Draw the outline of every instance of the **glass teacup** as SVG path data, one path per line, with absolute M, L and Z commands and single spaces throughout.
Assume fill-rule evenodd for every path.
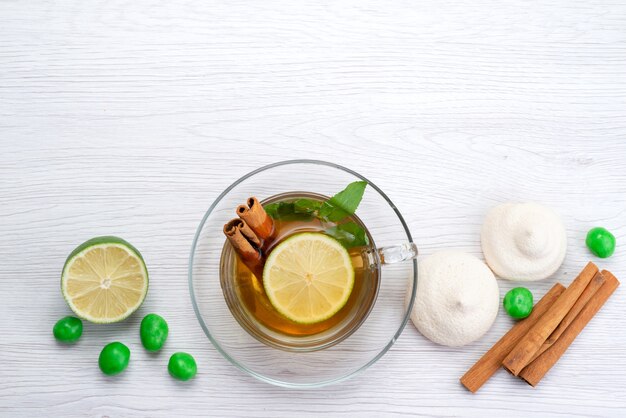
M 222 226 L 234 216 L 234 209 L 249 196 L 255 196 L 266 202 L 283 198 L 284 194 L 317 196 L 322 199 L 339 191 L 354 180 L 368 180 L 350 170 L 337 165 L 320 161 L 298 160 L 273 164 L 254 171 L 236 182 L 222 193 L 206 214 L 198 230 L 191 254 L 189 279 L 193 305 L 201 325 L 209 338 L 220 352 L 235 365 L 262 380 L 279 385 L 305 387 L 323 385 L 344 379 L 372 364 L 390 348 L 406 324 L 415 294 L 417 271 L 415 262 L 398 263 L 416 258 L 417 251 L 405 223 L 395 207 L 379 188 L 370 182 L 356 213 L 358 221 L 366 229 L 370 245 L 351 250 L 352 263 L 359 279 L 368 286 L 362 297 L 348 307 L 342 320 L 320 332 L 299 334 L 277 329 L 251 312 L 250 305 L 242 302 L 242 281 L 238 280 L 236 257 L 222 234 Z

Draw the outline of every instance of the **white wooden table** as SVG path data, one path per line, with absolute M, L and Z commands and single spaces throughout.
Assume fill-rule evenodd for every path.
M 478 228 L 488 207 L 507 200 L 536 200 L 557 209 L 567 226 L 570 247 L 564 265 L 552 278 L 529 286 L 539 297 L 557 280 L 567 285 L 591 256 L 584 247 L 584 235 L 591 226 L 603 225 L 615 232 L 619 245 L 615 256 L 599 264 L 626 281 L 626 5 L 620 1 L 363 1 L 184 1 L 180 2 L 134 1 L 32 2 L 4 0 L 0 8 L 0 416 L 220 417 L 391 416 L 623 416 L 626 412 L 626 294 L 621 287 L 536 390 L 501 372 L 475 396 L 461 388 L 457 378 L 512 325 L 502 309 L 494 326 L 479 342 L 457 349 L 415 343 L 423 339 L 410 323 L 390 353 L 366 372 L 342 384 L 317 390 L 295 391 L 269 386 L 239 372 L 219 355 L 202 332 L 191 307 L 186 276 L 189 249 L 196 226 L 213 199 L 236 178 L 261 165 L 291 158 L 317 158 L 341 163 L 364 174 L 386 191 L 405 216 L 423 255 L 445 248 L 459 248 L 481 257 Z M 70 313 L 59 291 L 60 270 L 68 253 L 80 242 L 100 234 L 120 235 L 135 244 L 145 256 L 152 278 L 150 292 L 141 310 L 125 323 L 108 326 L 86 325 L 82 340 L 73 348 L 57 344 L 50 333 L 55 320 Z M 158 312 L 170 321 L 170 338 L 163 352 L 153 357 L 140 347 L 137 327 L 143 313 Z M 132 349 L 131 367 L 117 378 L 105 378 L 96 367 L 100 347 L 112 340 L 125 341 Z M 200 365 L 197 378 L 185 385 L 168 377 L 166 366 L 170 353 L 181 350 L 192 352 Z M 499 281 L 502 296 L 514 283 Z

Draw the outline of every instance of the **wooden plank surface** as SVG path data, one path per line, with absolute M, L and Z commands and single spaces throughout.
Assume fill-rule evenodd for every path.
M 194 317 L 187 286 L 187 262 L 193 233 L 208 205 L 236 178 L 261 165 L 291 158 L 318 158 L 344 164 L 368 177 L 387 193 L 405 217 L 423 256 L 443 248 L 457 248 L 481 257 L 478 231 L 487 208 L 507 200 L 536 200 L 560 212 L 568 230 L 569 248 L 565 263 L 551 279 L 528 285 L 539 297 L 558 280 L 567 286 L 589 259 L 626 280 L 626 4 L 618 1 L 298 1 L 174 1 L 0 1 L 0 382 L 0 417 L 60 416 L 136 417 L 209 416 L 225 417 L 390 416 L 624 416 L 626 409 L 626 299 L 620 287 L 536 389 L 501 372 L 473 396 L 457 380 L 512 324 L 502 309 L 493 328 L 478 342 L 455 350 L 426 343 L 410 323 L 389 353 L 362 375 L 336 386 L 315 390 L 288 390 L 261 383 L 233 368 L 210 344 Z M 123 235 L 143 252 L 152 276 L 150 293 L 140 313 L 123 323 L 104 327 L 86 324 L 85 337 L 72 349 L 56 344 L 50 333 L 55 320 L 69 312 L 59 292 L 59 272 L 68 253 L 82 241 L 98 234 Z M 167 315 L 172 333 L 165 352 L 151 357 L 140 348 L 137 329 L 141 314 L 153 311 Z M 117 378 L 105 378 L 97 369 L 96 359 L 103 343 L 122 338 L 133 347 L 132 367 Z M 606 261 L 593 258 L 584 247 L 585 231 L 598 224 L 613 230 L 619 244 L 615 255 Z M 164 364 L 175 349 L 194 353 L 201 369 L 195 380 L 184 385 L 169 378 Z M 500 280 L 500 295 L 516 284 Z

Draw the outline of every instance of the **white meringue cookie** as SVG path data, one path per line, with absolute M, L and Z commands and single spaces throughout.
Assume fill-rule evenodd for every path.
M 415 326 L 425 337 L 438 344 L 455 347 L 466 345 L 482 337 L 492 325 L 497 315 L 500 304 L 498 284 L 493 274 L 485 264 L 474 256 L 457 251 L 442 251 L 420 260 L 418 264 L 418 277 L 415 303 L 411 313 L 411 319 Z
M 504 279 L 520 281 L 534 281 L 544 279 L 553 274 L 563 262 L 567 246 L 567 235 L 561 219 L 552 209 L 536 203 L 513 203 L 509 202 L 494 207 L 487 214 L 481 230 L 481 245 L 487 263 L 496 275 Z

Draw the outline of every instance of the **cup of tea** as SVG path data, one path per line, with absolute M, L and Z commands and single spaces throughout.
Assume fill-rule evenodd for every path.
M 388 350 L 403 330 L 412 308 L 417 281 L 416 248 L 405 222 L 395 206 L 379 188 L 358 173 L 333 163 L 311 160 L 292 160 L 269 165 L 249 173 L 228 187 L 209 208 L 196 233 L 190 258 L 189 281 L 193 307 L 204 332 L 221 354 L 237 367 L 266 382 L 289 387 L 315 387 L 343 380 L 367 368 Z M 293 286 L 293 292 L 285 302 L 287 311 L 277 306 L 261 268 L 251 265 L 224 236 L 224 227 L 235 215 L 238 207 L 251 196 L 256 196 L 264 208 L 285 206 L 300 202 L 319 207 L 332 196 L 354 181 L 366 182 L 367 186 L 356 211 L 337 222 L 331 217 L 322 219 L 302 213 L 274 217 L 271 237 L 263 247 L 262 261 L 268 269 L 267 260 L 271 260 L 272 267 L 288 279 L 282 287 Z M 307 263 L 324 277 L 320 286 L 298 288 L 293 270 Z M 333 296 L 339 286 L 330 279 L 342 265 L 349 266 L 350 288 L 338 302 L 324 294 L 324 288 Z M 327 232 L 340 230 L 348 222 L 362 237 L 351 245 L 333 244 L 334 238 L 326 238 Z M 317 245 L 338 256 L 334 258 L 323 252 L 316 258 L 313 252 L 299 251 L 293 237 L 297 237 L 300 245 Z M 319 317 L 312 311 L 321 303 L 319 310 L 331 309 L 329 315 Z M 298 306 L 312 299 L 315 306 Z M 272 257 L 284 248 L 285 255 Z M 337 258 L 346 261 L 337 267 Z M 308 300 L 302 292 L 312 292 Z M 322 243 L 307 243 L 311 239 Z M 286 266 L 279 266 L 281 258 Z

